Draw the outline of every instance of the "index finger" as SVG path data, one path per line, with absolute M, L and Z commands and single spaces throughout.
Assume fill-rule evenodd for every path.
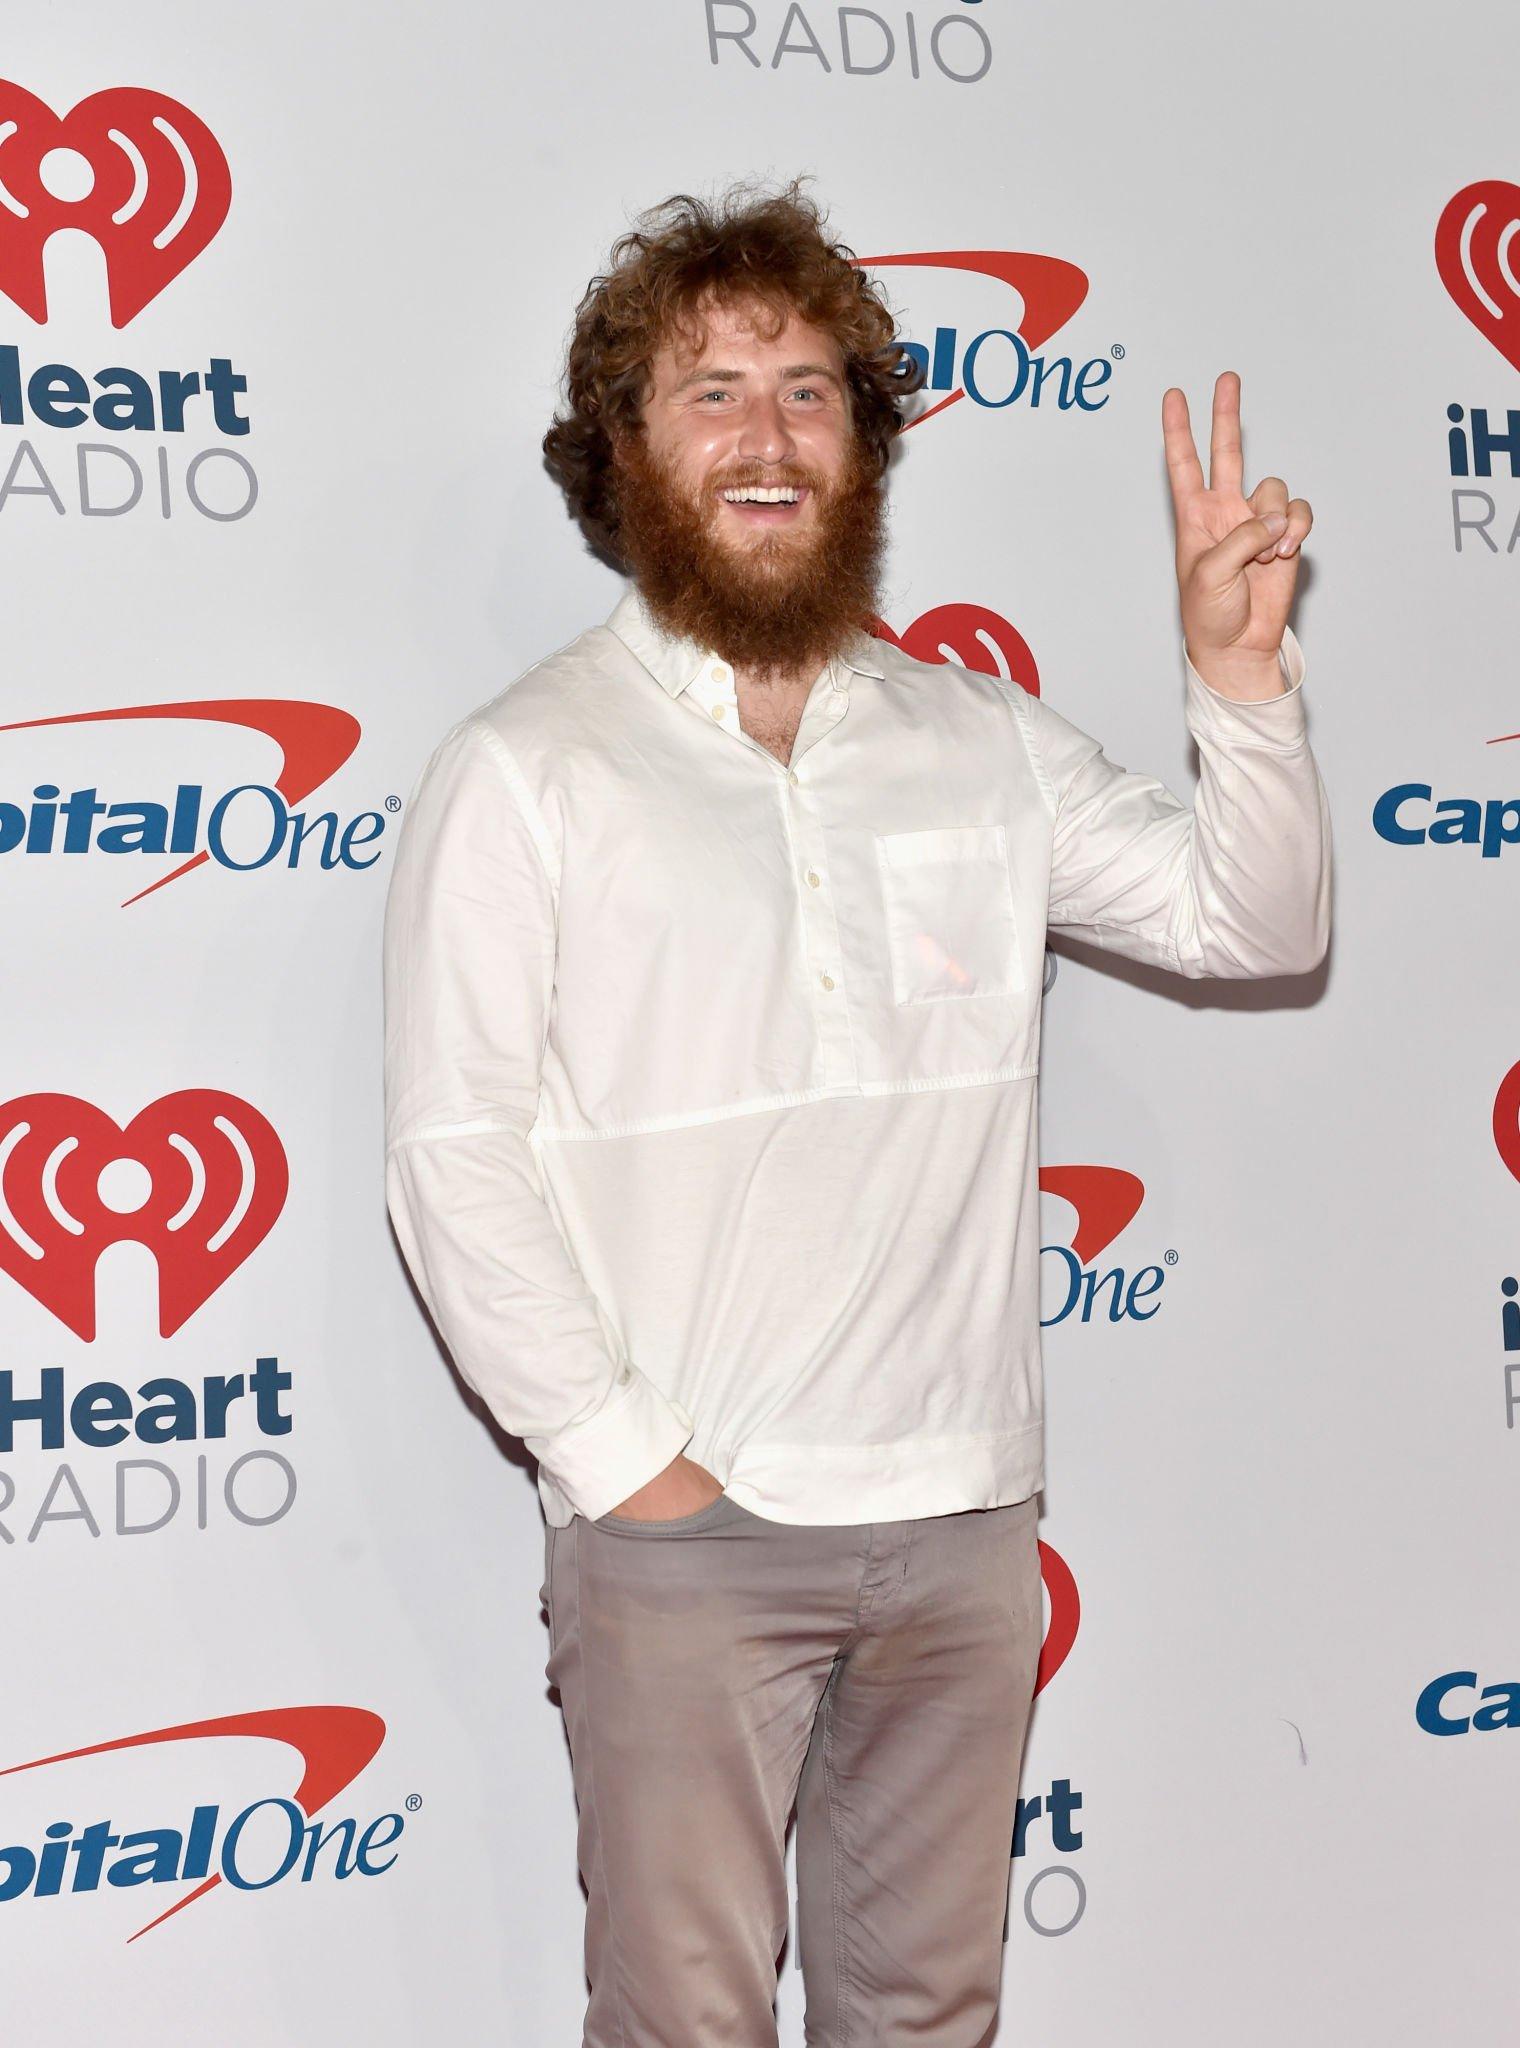
M 1204 477 L 1190 427 L 1190 418 L 1185 394 L 1179 387 L 1170 387 L 1164 395 L 1162 411 L 1165 454 L 1174 505 L 1180 507 L 1183 498 L 1204 491 Z

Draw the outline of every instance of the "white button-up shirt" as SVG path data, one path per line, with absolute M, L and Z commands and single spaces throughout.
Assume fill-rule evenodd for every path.
M 462 1376 L 536 1456 L 546 1520 L 603 1515 L 684 1450 L 751 1511 L 784 1522 L 832 1524 L 915 1517 L 1020 1501 L 1043 1483 L 1036 1098 L 1046 926 L 1186 976 L 1253 977 L 1310 970 L 1329 944 L 1331 843 L 1327 798 L 1306 738 L 1301 648 L 1284 634 L 1285 693 L 1243 704 L 1212 690 L 1187 660 L 1185 715 L 1201 756 L 1195 805 L 1106 759 L 1099 742 L 1017 685 L 862 638 L 815 679 L 787 764 L 742 731 L 732 670 L 705 649 L 666 637 L 631 591 L 608 620 L 536 665 L 444 734 L 414 785 L 397 844 L 384 934 L 387 1195 L 405 1259 Z

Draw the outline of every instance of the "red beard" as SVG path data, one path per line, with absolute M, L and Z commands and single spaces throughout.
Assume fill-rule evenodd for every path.
M 655 621 L 668 633 L 714 651 L 731 665 L 756 677 L 816 672 L 874 619 L 885 535 L 884 486 L 856 446 L 837 484 L 795 465 L 782 469 L 741 466 L 692 498 L 665 464 L 651 457 L 641 433 L 625 443 L 616 464 L 617 537 L 625 564 Z M 718 538 L 718 489 L 753 483 L 806 486 L 816 509 L 810 531 L 765 533 L 746 547 L 730 547 Z

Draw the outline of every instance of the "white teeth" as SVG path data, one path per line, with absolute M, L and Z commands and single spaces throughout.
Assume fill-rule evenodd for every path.
M 725 490 L 722 494 L 726 501 L 732 503 L 797 503 L 801 494 L 797 488 L 784 486 L 766 487 L 748 486 Z

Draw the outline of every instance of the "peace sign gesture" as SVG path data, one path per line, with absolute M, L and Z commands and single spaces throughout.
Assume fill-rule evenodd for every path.
M 1176 524 L 1176 559 L 1186 651 L 1197 671 L 1222 694 L 1246 700 L 1270 695 L 1284 687 L 1277 660 L 1296 585 L 1299 546 L 1312 525 L 1312 510 L 1304 498 L 1289 500 L 1286 483 L 1276 475 L 1262 478 L 1249 498 L 1243 496 L 1239 374 L 1225 370 L 1215 383 L 1207 488 L 1193 439 L 1185 394 L 1175 386 L 1165 392 L 1162 404 L 1164 442 Z

